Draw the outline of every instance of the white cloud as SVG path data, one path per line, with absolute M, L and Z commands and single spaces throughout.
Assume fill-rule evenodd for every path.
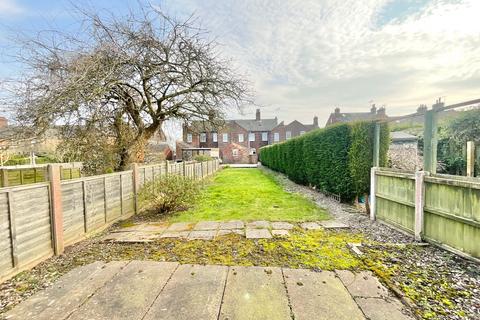
M 5 17 L 22 13 L 23 12 L 23 8 L 14 0 L 0 0 L 0 16 L 5 16 Z
M 480 6 L 480 0 L 434 0 L 405 17 L 391 19 L 387 24 L 377 25 L 381 10 L 392 0 L 291 0 L 203 1 L 188 0 L 176 1 L 174 6 L 185 12 L 195 11 L 205 25 L 224 45 L 223 50 L 237 61 L 241 69 L 247 71 L 254 84 L 258 102 L 267 106 L 264 113 L 290 120 L 297 118 L 308 122 L 315 113 L 324 121 L 335 105 L 351 111 L 367 110 L 369 101 L 386 104 L 390 113 L 403 114 L 414 110 L 421 103 L 431 104 L 438 96 L 446 97 L 448 102 L 477 98 L 480 76 L 480 24 L 476 22 Z

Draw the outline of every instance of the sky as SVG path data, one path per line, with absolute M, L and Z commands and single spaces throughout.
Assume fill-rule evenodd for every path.
M 432 105 L 439 96 L 448 104 L 480 98 L 480 25 L 478 18 L 480 11 L 480 0 L 221 0 L 154 0 L 150 1 L 169 14 L 179 18 L 195 15 L 212 38 L 218 41 L 223 55 L 232 59 L 235 67 L 252 83 L 256 104 L 261 107 L 263 118 L 277 117 L 288 122 L 295 119 L 309 124 L 317 114 L 321 127 L 336 106 L 346 113 L 368 111 L 372 103 L 386 107 L 388 115 L 400 115 L 412 112 L 421 104 Z M 77 18 L 71 13 L 69 1 L 0 0 L 0 77 L 14 77 L 22 73 L 22 66 L 13 62 L 10 56 L 15 51 L 10 39 L 20 32 L 27 34 L 46 29 L 76 30 Z M 119 14 L 136 5 L 137 0 L 97 0 L 83 3 L 98 10 L 108 9 Z M 253 118 L 256 106 L 247 106 L 243 115 L 231 113 L 230 118 Z

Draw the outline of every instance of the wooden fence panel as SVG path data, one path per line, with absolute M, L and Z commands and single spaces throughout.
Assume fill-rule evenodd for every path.
M 99 178 L 86 180 L 85 184 L 86 192 L 86 200 L 87 228 L 87 232 L 101 228 L 105 223 L 106 219 L 105 210 L 105 200 L 104 177 Z
M 48 185 L 41 185 L 29 188 L 12 189 L 10 197 L 11 202 L 10 207 L 15 226 L 14 230 L 16 241 L 16 250 L 18 258 L 18 267 L 25 266 L 42 259 L 53 254 L 51 227 L 50 208 L 49 189 Z
M 449 178 L 425 177 L 425 199 L 424 218 L 425 224 L 424 233 L 424 237 L 428 240 L 447 246 L 459 251 L 476 257 L 480 257 L 480 181 L 476 182 L 470 182 L 454 180 Z
M 120 175 L 114 175 L 110 176 L 105 176 L 105 188 L 106 186 L 105 192 L 106 198 L 105 196 L 106 201 L 105 208 L 106 206 L 107 223 L 119 218 L 121 215 L 121 196 L 120 179 Z
M 413 232 L 415 224 L 415 185 L 414 174 L 410 174 L 378 171 L 377 174 L 376 214 L 377 218 L 391 224 L 396 227 L 409 232 Z
M 74 182 L 61 182 L 62 198 L 63 224 L 64 238 L 65 245 L 71 244 L 84 237 L 85 233 L 84 197 L 83 196 L 83 181 L 78 181 Z
M 129 216 L 134 214 L 135 208 L 133 189 L 133 180 L 132 173 L 133 172 L 129 171 L 128 172 L 122 173 L 122 200 L 123 198 L 122 204 L 122 208 L 123 212 L 122 215 Z
M 12 253 L 12 247 L 10 231 L 9 207 L 8 198 L 8 193 L 3 191 L 0 195 L 0 274 L 5 274 L 13 268 Z

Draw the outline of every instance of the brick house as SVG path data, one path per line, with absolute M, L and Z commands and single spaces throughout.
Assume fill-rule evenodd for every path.
M 346 113 L 340 112 L 340 108 L 335 108 L 334 112 L 330 114 L 330 116 L 327 121 L 326 126 L 333 125 L 331 124 L 339 123 L 359 121 L 366 121 L 380 119 L 386 119 L 390 118 L 386 115 L 386 111 L 385 107 L 380 107 L 382 108 L 377 109 L 375 105 L 372 105 L 370 112 L 364 112 Z
M 198 121 L 183 126 L 183 141 L 176 144 L 184 146 L 188 145 L 189 148 L 200 148 L 211 149 L 218 148 L 220 157 L 224 163 L 258 163 L 258 150 L 262 147 L 270 144 L 277 143 L 302 134 L 319 127 L 318 126 L 318 118 L 315 116 L 313 125 L 305 125 L 295 120 L 286 126 L 282 121 L 279 125 L 277 118 L 271 119 L 262 119 L 261 114 L 259 109 L 256 110 L 256 119 L 238 120 L 227 120 L 223 126 L 216 128 L 207 123 Z M 180 159 L 182 152 L 177 147 L 177 159 Z

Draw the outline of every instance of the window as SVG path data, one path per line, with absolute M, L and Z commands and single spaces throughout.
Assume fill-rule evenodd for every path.
M 291 138 L 291 131 L 286 131 L 286 138 L 287 140 Z
M 263 142 L 267 141 L 268 143 L 268 132 L 262 132 L 262 141 L 265 141 Z
M 275 133 L 274 134 L 274 142 L 279 142 L 280 140 L 279 133 L 277 132 Z
M 239 156 L 238 155 L 238 149 L 232 149 L 232 155 L 235 157 Z
M 300 131 L 300 135 L 302 135 L 306 133 L 305 131 Z
M 255 141 L 255 133 L 249 133 L 249 141 L 251 142 Z
M 201 133 L 200 136 L 200 142 L 206 142 L 206 133 Z
M 192 134 L 187 134 L 187 143 L 192 143 L 193 139 Z
M 244 135 L 242 134 L 238 134 L 238 142 L 244 142 Z
M 228 133 L 223 133 L 222 141 L 224 142 L 228 142 Z
M 218 135 L 215 131 L 215 133 L 212 133 L 212 141 L 214 142 L 218 142 Z

